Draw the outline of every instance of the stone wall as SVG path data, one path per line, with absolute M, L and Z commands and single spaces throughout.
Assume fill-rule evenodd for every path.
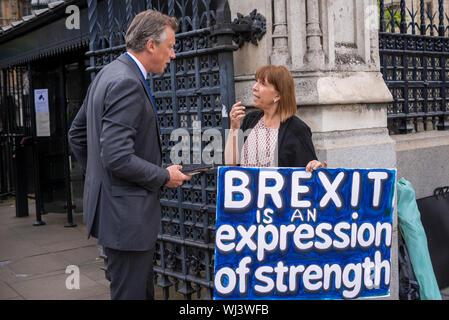
M 449 131 L 429 131 L 425 132 L 403 135 L 396 135 L 392 136 L 396 143 L 398 178 L 403 177 L 411 182 L 415 190 L 417 199 L 428 197 L 433 195 L 436 188 L 449 185 Z

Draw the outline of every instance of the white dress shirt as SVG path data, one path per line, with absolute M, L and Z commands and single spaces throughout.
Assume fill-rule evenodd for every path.
M 145 80 L 147 78 L 148 74 L 147 70 L 145 68 L 141 62 L 131 53 L 129 51 L 127 52 L 129 56 L 133 59 L 138 66 L 141 72 L 144 76 Z

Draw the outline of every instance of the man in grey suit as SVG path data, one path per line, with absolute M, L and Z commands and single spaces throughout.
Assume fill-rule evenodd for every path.
M 157 119 L 156 106 L 146 79 L 148 73 L 163 73 L 168 63 L 174 58 L 175 32 L 179 26 L 176 20 L 151 9 L 138 14 L 133 20 L 127 31 L 125 39 L 127 51 L 100 71 L 90 85 L 85 99 L 69 131 L 69 140 L 72 151 L 85 173 L 85 180 L 83 204 L 84 210 L 84 221 L 88 229 L 88 236 L 94 236 L 103 247 L 108 259 L 108 270 L 111 280 L 110 287 L 111 299 L 154 299 L 153 272 L 153 255 L 161 218 L 160 189 L 164 185 L 173 189 L 191 178 L 182 173 L 178 165 L 162 168 L 162 154 L 159 125 Z

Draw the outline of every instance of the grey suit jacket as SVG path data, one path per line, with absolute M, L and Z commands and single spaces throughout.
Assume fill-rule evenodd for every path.
M 85 173 L 85 180 L 83 204 L 84 220 L 90 237 L 95 218 L 98 225 L 98 236 L 99 244 L 117 250 L 141 251 L 151 249 L 155 244 L 160 224 L 161 210 L 159 198 L 161 187 L 169 181 L 169 172 L 162 168 L 161 144 L 156 112 L 145 84 L 137 65 L 127 56 L 123 54 L 100 71 L 89 87 L 85 100 L 73 122 L 69 131 L 69 141 L 72 151 Z

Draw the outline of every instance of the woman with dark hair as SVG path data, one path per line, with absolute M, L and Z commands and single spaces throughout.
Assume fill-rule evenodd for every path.
M 311 138 L 312 134 L 310 128 L 296 115 L 297 109 L 293 77 L 288 69 L 282 66 L 267 65 L 258 69 L 255 76 L 257 82 L 253 87 L 253 97 L 254 105 L 258 110 L 246 114 L 244 106 L 239 101 L 230 110 L 230 132 L 227 140 L 225 152 L 225 165 L 237 165 L 239 158 L 241 166 L 258 167 L 306 167 L 306 171 L 313 171 L 322 167 L 327 167 L 326 162 L 322 163 L 318 161 Z M 239 148 L 239 141 L 243 141 L 243 147 Z

